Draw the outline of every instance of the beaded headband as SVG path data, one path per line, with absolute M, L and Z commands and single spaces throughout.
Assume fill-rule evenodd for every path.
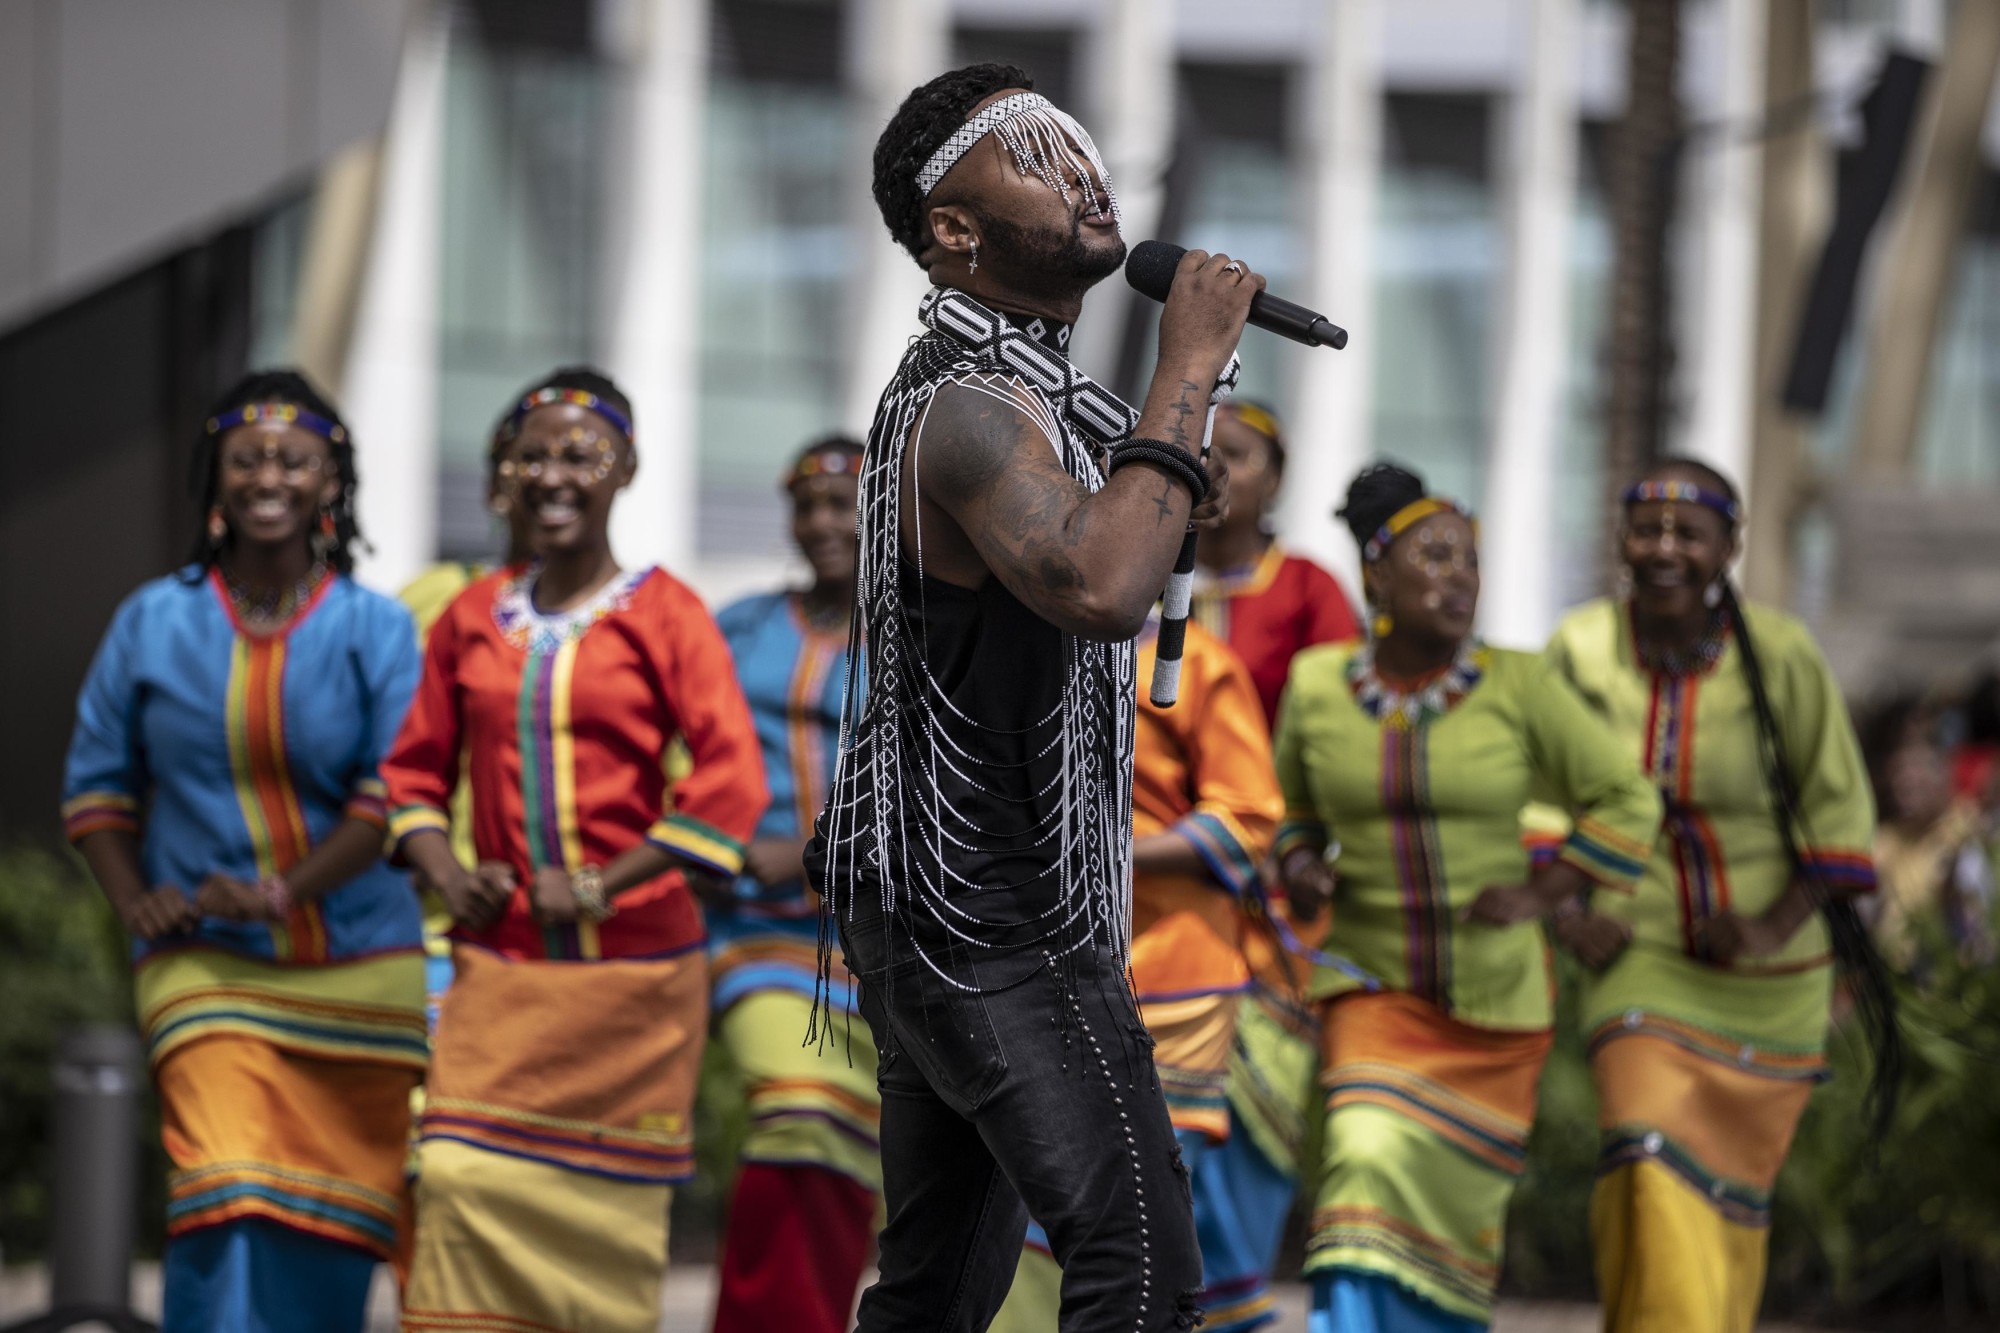
M 1281 434 L 1278 422 L 1269 412 L 1253 403 L 1245 402 L 1236 402 L 1229 405 L 1229 409 L 1239 421 L 1274 443 L 1280 442 Z
M 1394 513 L 1364 546 L 1362 553 L 1364 563 L 1371 564 L 1379 560 L 1393 540 L 1403 532 L 1423 519 L 1439 513 L 1452 513 L 1471 521 L 1471 516 L 1451 501 L 1426 496 L 1412 502 Z
M 806 452 L 781 479 L 781 486 L 787 490 L 803 480 L 822 475 L 860 475 L 862 460 L 861 451 L 852 448 L 828 447 Z
M 1080 183 L 1091 212 L 1108 211 L 1119 217 L 1117 200 L 1101 155 L 1083 126 L 1040 94 L 1024 91 L 1005 97 L 976 112 L 933 153 L 915 177 L 920 196 L 927 199 L 954 165 L 990 133 L 997 133 L 1022 173 L 1034 175 L 1068 202 L 1072 178 Z M 1101 183 L 1105 199 L 1098 201 L 1095 181 Z
M 584 390 L 551 386 L 534 391 L 524 396 L 514 408 L 503 433 L 508 439 L 517 434 L 524 418 L 537 407 L 557 403 L 570 403 L 595 412 L 606 419 L 630 441 L 634 440 L 633 425 L 627 415 L 597 395 Z
M 208 435 L 218 435 L 237 426 L 262 422 L 296 425 L 335 444 L 346 443 L 346 430 L 334 421 L 290 403 L 282 402 L 268 402 L 246 405 L 210 419 L 205 425 Z
M 1741 505 L 1727 496 L 1682 480 L 1650 480 L 1635 484 L 1626 491 L 1623 498 L 1626 505 L 1648 502 L 1690 503 L 1711 509 L 1733 524 L 1740 523 L 1742 515 Z

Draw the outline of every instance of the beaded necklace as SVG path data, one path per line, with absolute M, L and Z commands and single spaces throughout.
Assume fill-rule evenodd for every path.
M 1727 622 L 1719 609 L 1712 611 L 1708 623 L 1695 643 L 1685 648 L 1664 648 L 1644 644 L 1637 633 L 1636 616 L 1628 603 L 1627 613 L 1632 632 L 1635 657 L 1642 668 L 1654 674 L 1677 678 L 1702 675 L 1712 669 L 1720 659 L 1727 645 L 1729 634 Z
M 492 614 L 496 626 L 510 645 L 529 652 L 550 652 L 570 640 L 579 637 L 600 620 L 626 606 L 634 590 L 651 571 L 651 566 L 618 573 L 582 604 L 564 611 L 545 613 L 533 606 L 533 592 L 542 570 L 539 561 L 511 577 L 495 598 Z
M 283 624 L 309 603 L 329 572 L 324 561 L 315 561 L 306 573 L 292 585 L 280 589 L 252 591 L 244 586 L 225 568 L 221 570 L 224 586 L 235 614 L 240 623 Z
M 1463 643 L 1451 664 L 1424 683 L 1409 688 L 1392 684 L 1379 673 L 1372 644 L 1361 647 L 1350 661 L 1347 671 L 1348 682 L 1362 710 L 1387 727 L 1411 730 L 1445 715 L 1479 683 L 1491 658 L 1483 643 L 1470 639 Z

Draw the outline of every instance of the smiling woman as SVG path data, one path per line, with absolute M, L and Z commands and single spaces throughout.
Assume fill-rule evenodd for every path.
M 454 981 L 443 999 L 417 1154 L 419 1220 L 403 1315 L 405 1329 L 550 1327 L 616 1330 L 657 1328 L 670 1185 L 692 1170 L 690 1110 L 708 1012 L 702 924 L 689 882 L 735 876 L 766 796 L 755 732 L 721 634 L 696 595 L 662 569 L 623 570 L 609 545 L 609 515 L 638 466 L 630 402 L 603 374 L 579 367 L 554 373 L 518 398 L 497 436 L 494 505 L 508 514 L 536 557 L 471 584 L 434 624 L 412 712 L 385 766 L 396 851 L 439 893 L 455 918 Z M 468 775 L 474 867 L 461 864 L 448 839 L 461 764 Z M 665 759 L 677 737 L 692 755 L 692 773 L 670 785 Z
M 1599 719 L 1531 655 L 1487 648 L 1470 636 L 1480 588 L 1475 525 L 1455 504 L 1427 494 L 1418 476 L 1381 463 L 1356 478 L 1342 513 L 1362 550 L 1372 635 L 1365 645 L 1312 647 L 1295 658 L 1274 743 L 1286 808 L 1277 854 L 1295 914 L 1309 922 L 1334 905 L 1326 948 L 1352 961 L 1322 959 L 1311 985 L 1321 1010 L 1325 1143 L 1305 1266 L 1314 1283 L 1312 1329 L 1348 1332 L 1469 1333 L 1490 1321 L 1510 1196 L 1523 1167 L 1541 1067 L 1551 1046 L 1552 980 L 1537 919 L 1590 884 L 1623 890 L 1640 871 L 1659 819 L 1659 799 Z M 1546 792 L 1573 815 L 1575 832 L 1548 863 L 1531 867 L 1520 818 L 1531 790 Z
M 380 861 L 386 814 L 377 766 L 406 709 L 417 674 L 415 636 L 406 612 L 347 579 L 355 481 L 351 444 L 336 411 L 294 372 L 251 375 L 217 403 L 200 438 L 194 482 L 205 518 L 186 568 L 144 586 L 121 606 L 83 686 L 65 779 L 67 829 L 134 940 L 138 1005 L 160 1094 L 163 1135 L 171 1160 L 164 1328 L 359 1330 L 373 1264 L 393 1254 L 401 1218 L 410 1095 L 426 1059 L 417 905 L 405 881 Z

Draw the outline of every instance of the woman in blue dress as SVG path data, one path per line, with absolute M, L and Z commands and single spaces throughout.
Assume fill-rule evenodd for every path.
M 405 879 L 381 861 L 386 814 L 377 764 L 399 727 L 419 672 L 414 630 L 406 611 L 350 581 L 356 479 L 352 444 L 334 409 L 296 372 L 251 374 L 219 401 L 199 441 L 196 474 L 204 522 L 189 564 L 136 590 L 118 609 L 82 687 L 63 788 L 66 830 L 133 939 L 137 997 L 170 1161 L 164 1329 L 349 1333 L 362 1327 L 373 1265 L 393 1255 L 401 1222 L 410 1094 L 425 1068 L 426 1044 L 418 904 Z

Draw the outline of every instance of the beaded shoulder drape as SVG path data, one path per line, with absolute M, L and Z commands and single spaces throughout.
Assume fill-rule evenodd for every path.
M 907 450 L 949 447 L 949 441 L 912 439 L 937 390 L 950 383 L 1006 401 L 1044 431 L 1069 475 L 1094 492 L 1104 485 L 1103 451 L 1131 436 L 1138 414 L 1053 351 L 962 292 L 933 288 L 920 307 L 929 332 L 913 342 L 878 406 L 866 448 L 860 485 L 858 582 L 849 663 L 867 659 L 867 699 L 858 700 L 851 667 L 835 779 L 818 829 L 824 857 L 825 947 L 841 914 L 881 910 L 894 925 L 898 950 L 906 946 L 949 985 L 980 988 L 964 960 L 1006 949 L 1063 958 L 1096 945 L 1126 957 L 1130 883 L 1132 758 L 1136 693 L 1133 645 L 1090 642 L 1045 627 L 1062 660 L 1043 712 L 999 726 L 974 697 L 953 698 L 925 651 L 926 607 L 908 600 L 925 597 L 921 532 L 905 550 L 899 531 Z M 998 884 L 963 873 L 999 847 L 1028 850 L 1035 883 Z M 1008 894 L 1034 910 L 997 919 L 988 906 Z M 1020 757 L 1010 773 L 995 771 L 995 753 Z M 995 786 L 1022 797 L 994 796 Z

